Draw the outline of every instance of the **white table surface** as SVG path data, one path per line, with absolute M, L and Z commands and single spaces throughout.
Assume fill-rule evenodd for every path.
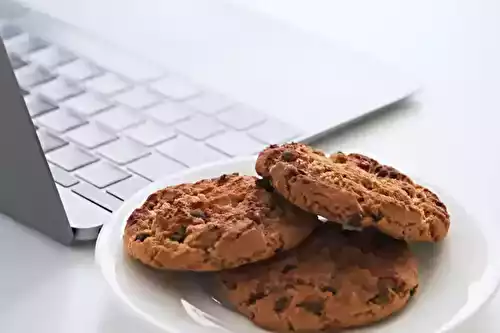
M 459 1 L 445 0 L 439 1 L 425 0 L 411 1 L 385 0 L 370 1 L 352 0 L 235 0 L 262 10 L 359 49 L 367 51 L 404 69 L 420 79 L 424 88 L 411 103 L 401 106 L 394 112 L 386 112 L 331 136 L 318 143 L 320 147 L 333 151 L 341 150 L 366 152 L 407 172 L 439 185 L 458 200 L 477 218 L 496 223 L 495 209 L 498 205 L 500 181 L 498 174 L 500 131 L 499 125 L 500 49 L 498 33 L 500 29 L 500 2 L 493 0 Z M 68 248 L 59 245 L 5 218 L 0 216 L 0 282 L 0 332 L 86 332 L 134 332 L 153 333 L 159 331 L 139 320 L 116 300 L 106 285 L 94 263 L 92 246 Z M 496 314 L 500 305 L 500 295 L 456 332 L 500 332 L 500 318 Z

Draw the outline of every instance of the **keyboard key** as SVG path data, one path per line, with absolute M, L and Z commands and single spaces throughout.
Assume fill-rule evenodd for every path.
M 262 124 L 255 127 L 248 131 L 248 134 L 252 137 L 264 143 L 269 144 L 276 144 L 285 142 L 295 138 L 299 136 L 300 132 L 296 129 L 284 123 L 273 119 L 269 119 Z
M 100 75 L 102 72 L 100 68 L 93 64 L 84 60 L 78 59 L 62 66 L 57 69 L 57 73 L 62 76 L 71 80 L 76 81 L 82 81 Z
M 146 146 L 152 146 L 164 141 L 175 137 L 176 133 L 172 130 L 168 128 L 159 125 L 150 121 L 144 123 L 132 128 L 128 129 L 125 134 L 132 139 Z
M 22 58 L 17 55 L 12 53 L 8 55 L 13 69 L 16 70 L 22 67 L 27 65 L 28 63 L 21 59 Z
M 123 80 L 114 74 L 110 73 L 107 73 L 103 75 L 93 78 L 85 82 L 85 87 L 89 90 L 104 95 L 112 95 L 125 90 L 131 86 L 127 82 Z
M 38 65 L 47 68 L 51 69 L 72 61 L 76 59 L 74 55 L 60 48 L 53 46 L 36 51 L 32 53 L 28 58 L 30 62 Z
M 58 109 L 58 110 L 44 114 L 37 118 L 37 122 L 41 125 L 46 127 L 56 132 L 62 133 L 82 125 L 85 124 L 85 121 L 71 114 L 66 110 Z
M 168 157 L 180 162 L 189 167 L 193 167 L 212 162 L 219 161 L 228 157 L 227 156 L 209 147 L 201 142 L 190 139 L 184 136 L 179 136 L 176 138 L 163 143 L 157 147 L 158 151 Z
M 152 181 L 157 180 L 165 176 L 170 174 L 174 174 L 184 169 L 184 166 L 172 160 L 162 156 L 156 153 L 152 153 L 152 154 L 146 157 L 136 161 L 128 165 L 128 169 Z
M 4 42 L 6 48 L 9 53 L 15 53 L 18 55 L 23 56 L 41 49 L 45 48 L 49 46 L 49 44 L 40 38 L 31 36 L 26 33 L 18 35 L 5 41 Z
M 182 79 L 171 76 L 169 76 L 154 82 L 150 85 L 152 89 L 162 94 L 172 100 L 181 101 L 195 96 L 201 93 L 200 89 L 194 85 L 189 83 Z
M 88 149 L 92 149 L 104 144 L 112 141 L 118 138 L 117 136 L 104 130 L 104 129 L 92 124 L 88 124 L 77 128 L 66 133 L 65 138 L 75 143 Z
M 20 27 L 14 25 L 8 24 L 4 24 L 0 25 L 0 37 L 5 41 L 6 41 L 23 33 L 23 32 Z
M 118 94 L 113 97 L 114 101 L 121 104 L 136 110 L 142 109 L 153 105 L 158 103 L 162 100 L 161 96 L 143 87 L 136 87 Z
M 28 95 L 24 97 L 25 103 L 31 116 L 31 117 L 35 117 L 56 109 L 57 107 L 54 105 L 46 101 L 35 95 Z
M 176 125 L 176 128 L 183 133 L 195 139 L 199 140 L 203 140 L 220 132 L 224 131 L 225 127 L 213 119 L 203 115 L 198 115 L 186 121 L 180 123 Z
M 83 182 L 81 182 L 70 189 L 75 193 L 111 212 L 115 211 L 122 205 L 122 201 L 91 185 Z
M 254 154 L 265 148 L 266 145 L 259 142 L 251 138 L 244 133 L 238 132 L 227 132 L 220 135 L 214 137 L 207 140 L 207 144 L 231 156 L 235 156 L 248 155 Z
M 74 228 L 80 228 L 84 229 L 101 225 L 109 220 L 110 213 L 108 211 L 64 187 L 56 185 L 59 194 L 70 224 Z
M 15 71 L 16 78 L 20 87 L 28 90 L 33 87 L 49 81 L 54 79 L 56 77 L 47 70 L 35 65 L 25 66 L 20 68 Z
M 49 152 L 46 156 L 47 160 L 56 165 L 62 168 L 67 171 L 73 171 L 84 166 L 94 162 L 98 160 L 96 157 L 82 150 L 71 145 L 67 145 L 59 149 Z
M 223 123 L 237 130 L 242 130 L 247 129 L 257 124 L 261 123 L 265 121 L 266 117 L 260 113 L 252 109 L 248 108 L 244 106 L 236 106 L 233 108 L 231 108 L 217 115 L 217 118 Z
M 157 147 L 157 150 L 164 155 L 182 163 L 187 166 L 192 167 L 220 160 L 227 158 L 227 156 L 207 146 L 201 142 L 195 141 L 184 136 L 179 136 L 176 138 L 163 143 Z
M 168 125 L 188 118 L 195 113 L 186 107 L 180 104 L 172 102 L 164 102 L 147 109 L 144 113 L 152 118 L 162 123 Z
M 138 192 L 141 189 L 150 184 L 150 181 L 138 176 L 133 176 L 117 183 L 113 184 L 107 188 L 107 192 L 124 201 L 128 199 Z
M 103 99 L 99 98 L 93 94 L 89 93 L 84 93 L 82 94 L 64 101 L 61 105 L 67 108 L 81 116 L 86 118 L 87 117 L 109 108 L 113 105 L 111 103 Z
M 67 142 L 62 139 L 55 136 L 45 131 L 41 130 L 37 132 L 38 138 L 44 153 L 46 153 L 56 149 L 63 146 L 67 144 Z
M 226 97 L 222 95 L 211 93 L 204 93 L 186 101 L 185 102 L 188 106 L 196 110 L 209 115 L 215 114 L 219 112 L 223 111 L 236 104 L 230 100 Z
M 82 168 L 75 173 L 77 177 L 86 181 L 99 188 L 103 188 L 122 180 L 130 176 L 128 173 L 108 163 L 109 162 L 99 161 L 83 168 Z
M 52 102 L 57 103 L 64 100 L 74 96 L 78 95 L 84 91 L 81 88 L 74 84 L 66 80 L 61 78 L 56 79 L 51 81 L 40 86 L 38 92 L 45 98 Z
M 63 133 L 69 130 L 85 124 L 85 121 L 73 115 L 66 110 L 57 109 L 59 110 L 54 111 L 44 114 L 37 118 L 37 123 L 48 128 L 55 132 Z
M 113 131 L 117 132 L 135 125 L 140 123 L 144 120 L 137 113 L 130 110 L 124 107 L 118 106 L 105 111 L 98 114 L 92 118 L 95 121 L 99 124 Z
M 56 183 L 64 187 L 70 187 L 78 183 L 79 181 L 69 173 L 55 165 L 51 164 L 49 164 L 49 165 L 52 175 L 53 178 Z
M 148 150 L 143 146 L 129 139 L 121 138 L 117 140 L 100 147 L 97 150 L 99 154 L 120 165 L 126 164 L 142 157 L 148 155 Z

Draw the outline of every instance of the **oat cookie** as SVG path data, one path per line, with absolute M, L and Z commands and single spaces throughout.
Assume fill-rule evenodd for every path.
M 411 241 L 441 241 L 447 234 L 450 222 L 449 215 L 445 206 L 433 192 L 413 182 L 410 178 L 393 168 L 381 165 L 374 160 L 358 154 L 352 155 L 334 154 L 330 159 L 320 151 L 302 144 L 293 143 L 280 146 L 273 145 L 261 152 L 256 164 L 256 170 L 261 176 L 269 178 L 276 190 L 291 202 L 305 210 L 322 216 L 332 221 L 360 228 L 373 226 L 395 238 Z
M 238 311 L 263 328 L 279 332 L 306 331 L 318 332 L 365 325 L 378 321 L 402 309 L 418 289 L 417 262 L 404 241 L 396 240 L 379 232 L 372 228 L 359 232 L 342 230 L 340 225 L 330 223 L 319 227 L 305 242 L 295 249 L 269 260 L 218 273 L 224 296 Z
M 308 236 L 318 224 L 317 217 L 292 205 L 279 195 L 275 193 L 269 183 L 255 177 L 233 174 L 189 184 L 171 186 L 152 194 L 141 207 L 135 210 L 128 219 L 125 229 L 124 244 L 129 255 L 152 267 L 177 270 L 214 271 L 234 267 L 268 258 L 283 250 L 293 248 Z

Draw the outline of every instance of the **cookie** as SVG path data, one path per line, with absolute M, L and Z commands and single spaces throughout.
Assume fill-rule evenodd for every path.
M 223 297 L 241 313 L 263 328 L 280 332 L 309 331 L 318 332 L 365 325 L 379 321 L 402 309 L 415 293 L 418 287 L 417 261 L 408 248 L 407 243 L 389 237 L 372 228 L 360 232 L 343 230 L 341 226 L 331 223 L 320 227 L 299 247 L 270 260 L 218 273 Z
M 373 226 L 395 238 L 410 241 L 421 241 L 434 242 L 442 240 L 447 234 L 450 223 L 449 215 L 445 206 L 434 193 L 424 187 L 414 183 L 409 177 L 390 167 L 381 165 L 374 160 L 361 155 L 334 155 L 330 159 L 320 151 L 302 144 L 293 143 L 280 146 L 273 145 L 264 150 L 257 159 L 256 170 L 261 176 L 269 178 L 277 191 L 294 204 L 305 210 L 324 217 L 332 221 L 356 228 L 361 228 Z
M 306 238 L 319 223 L 316 216 L 306 212 L 290 204 L 282 197 L 274 192 L 269 183 L 255 177 L 233 174 L 189 184 L 171 186 L 150 195 L 144 204 L 130 215 L 126 224 L 124 235 L 124 245 L 129 255 L 154 268 L 179 270 L 212 271 L 237 267 L 241 265 L 269 258 L 281 251 L 293 248 Z

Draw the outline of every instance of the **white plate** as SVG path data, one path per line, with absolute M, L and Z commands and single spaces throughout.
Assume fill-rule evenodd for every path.
M 244 158 L 197 168 L 153 183 L 125 203 L 102 229 L 96 247 L 96 258 L 106 279 L 118 297 L 146 320 L 171 333 L 194 333 L 223 332 L 246 333 L 264 332 L 236 313 L 216 302 L 210 294 L 209 274 L 156 272 L 124 256 L 122 245 L 123 229 L 128 216 L 136 207 L 140 206 L 149 194 L 166 186 L 219 176 L 224 173 L 238 172 L 242 174 L 254 175 L 254 158 Z M 351 332 L 415 333 L 447 332 L 456 327 L 480 308 L 495 292 L 500 279 L 496 245 L 483 225 L 466 214 L 465 210 L 458 205 L 450 198 L 439 193 L 449 208 L 452 219 L 450 232 L 445 241 L 438 245 L 426 244 L 416 245 L 413 249 L 420 262 L 420 292 L 402 312 L 381 323 Z

